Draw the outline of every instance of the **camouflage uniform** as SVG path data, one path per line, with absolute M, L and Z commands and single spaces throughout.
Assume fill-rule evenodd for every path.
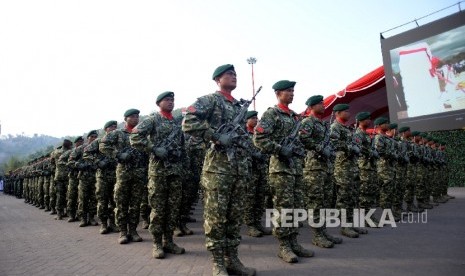
M 56 191 L 56 202 L 57 220 L 61 220 L 64 214 L 64 210 L 67 204 L 66 199 L 68 180 L 68 175 L 69 171 L 67 165 L 69 157 L 71 153 L 71 150 L 61 150 L 58 157 L 56 164 L 56 168 L 54 182 L 55 187 Z
M 82 153 L 82 158 L 77 161 L 79 173 L 78 174 L 79 183 L 78 188 L 78 216 L 81 220 L 80 226 L 84 226 L 88 224 L 95 226 L 98 225 L 94 218 L 97 212 L 96 187 L 96 178 L 97 160 L 95 156 L 98 152 L 99 146 L 99 140 L 97 139 L 88 144 L 79 146 L 78 148 Z
M 51 172 L 52 174 L 51 167 L 51 158 L 49 157 L 45 160 L 44 165 L 44 202 L 45 210 L 43 211 L 50 211 L 50 186 Z
M 287 111 L 280 107 L 274 106 L 265 111 L 255 129 L 254 138 L 254 143 L 264 154 L 270 154 L 269 169 L 269 183 L 273 193 L 273 207 L 281 213 L 283 209 L 305 209 L 304 188 L 302 177 L 303 173 L 302 168 L 303 164 L 303 160 L 293 154 L 289 160 L 280 156 L 281 146 L 281 141 L 292 133 L 299 119 L 296 113 L 291 110 Z M 277 237 L 280 245 L 278 256 L 287 262 L 297 262 L 296 256 L 307 257 L 313 256 L 313 252 L 302 248 L 297 242 L 298 231 L 298 227 L 284 227 L 282 226 L 273 228 L 273 235 Z M 297 138 L 297 146 L 303 150 L 303 146 Z M 281 224 L 280 217 L 276 221 Z
M 51 172 L 49 188 L 49 194 L 50 198 L 49 200 L 49 204 L 51 211 L 50 215 L 51 214 L 56 214 L 56 193 L 55 180 L 56 170 L 58 159 L 62 152 L 62 148 L 60 147 L 56 149 L 51 153 L 50 168 Z
M 384 209 L 388 209 L 392 207 L 392 195 L 394 176 L 395 174 L 393 166 L 393 159 L 397 158 L 395 152 L 392 147 L 392 143 L 390 138 L 383 134 L 377 134 L 375 137 L 375 147 L 378 152 L 380 157 L 376 162 L 377 172 L 378 180 L 379 178 L 380 187 L 379 206 Z
M 184 149 L 184 139 L 183 134 L 180 128 L 173 118 L 166 117 L 160 113 L 155 113 L 137 125 L 134 129 L 130 138 L 131 146 L 142 152 L 146 153 L 151 152 L 149 160 L 148 174 L 149 178 L 148 187 L 148 199 L 151 209 L 149 230 L 152 234 L 155 248 L 163 249 L 170 253 L 184 253 L 184 249 L 176 246 L 173 242 L 173 232 L 179 220 L 179 211 L 181 203 L 182 191 L 182 184 L 181 180 L 182 170 L 182 164 L 181 159 Z M 155 155 L 151 150 L 152 146 L 153 148 L 162 147 L 167 151 L 167 157 L 161 158 Z
M 248 231 L 249 235 L 259 237 L 265 234 L 272 234 L 269 230 L 264 229 L 261 224 L 261 219 L 265 211 L 265 197 L 267 189 L 269 189 L 268 184 L 268 166 L 269 158 L 266 154 L 261 154 L 259 150 L 253 144 L 253 129 L 247 131 L 248 135 L 250 151 L 255 152 L 248 156 L 248 164 L 249 172 L 246 190 L 244 217 L 244 223 L 249 227 Z
M 212 146 L 206 151 L 202 173 L 201 182 L 204 192 L 204 225 L 207 249 L 212 252 L 214 263 L 222 267 L 232 257 L 237 257 L 237 250 L 241 240 L 240 229 L 243 213 L 243 201 L 245 192 L 246 178 L 248 171 L 246 153 L 242 150 L 233 146 L 235 153 L 232 159 L 228 160 L 226 149 L 219 145 L 213 145 L 212 136 L 221 125 L 232 121 L 240 109 L 240 103 L 234 99 L 228 99 L 219 92 L 199 97 L 195 103 L 188 108 L 181 128 L 189 135 L 201 138 Z
M 417 185 L 417 174 L 421 165 L 420 163 L 419 149 L 417 144 L 411 141 L 407 141 L 403 140 L 407 143 L 407 155 L 409 159 L 409 163 L 407 165 L 407 171 L 405 181 L 405 190 L 404 199 L 407 204 L 408 211 L 416 212 L 421 210 L 414 205 L 414 199 L 416 190 L 415 186 Z
M 77 214 L 78 206 L 78 189 L 79 185 L 78 172 L 79 172 L 76 166 L 78 162 L 82 159 L 82 147 L 74 147 L 71 152 L 68 161 L 68 166 L 69 170 L 68 177 L 67 203 L 67 211 L 71 221 L 70 222 L 74 221 L 78 218 Z
M 331 208 L 333 193 L 333 184 L 329 174 L 329 162 L 331 157 L 332 151 L 329 139 L 329 127 L 328 123 L 321 120 L 314 116 L 310 116 L 303 119 L 300 129 L 300 139 L 307 151 L 303 173 L 304 193 L 307 210 L 313 209 L 313 222 L 316 223 L 320 222 L 320 209 Z M 312 243 L 317 246 L 329 248 L 334 246 L 334 242 L 339 243 L 342 241 L 329 235 L 325 230 L 325 223 L 320 227 L 311 227 L 313 235 Z
M 122 245 L 135 238 L 136 241 L 142 241 L 136 230 L 139 221 L 141 200 L 143 195 L 143 188 L 147 181 L 147 161 L 145 157 L 134 154 L 131 149 L 129 139 L 130 131 L 127 128 L 114 130 L 108 133 L 101 139 L 99 147 L 100 150 L 107 158 L 114 159 L 126 152 L 130 157 L 124 160 L 118 158 L 118 163 L 116 169 L 116 182 L 114 190 L 115 210 L 115 215 L 116 223 L 120 230 L 120 237 L 119 241 Z
M 357 128 L 355 135 L 357 139 L 361 151 L 361 155 L 358 160 L 358 165 L 360 172 L 360 186 L 359 207 L 364 209 L 368 211 L 371 207 L 372 208 L 376 207 L 378 194 L 379 194 L 379 184 L 378 179 L 376 173 L 376 159 L 374 155 L 374 137 L 370 137 L 363 129 Z
M 409 163 L 409 158 L 407 154 L 408 150 L 408 142 L 394 138 L 394 142 L 397 146 L 398 157 L 395 169 L 396 171 L 395 188 L 393 192 L 393 213 L 396 218 L 400 219 L 403 208 L 403 197 L 404 199 L 407 172 L 407 168 Z

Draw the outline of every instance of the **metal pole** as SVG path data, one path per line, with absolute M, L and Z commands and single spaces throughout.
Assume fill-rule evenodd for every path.
M 252 90 L 252 95 L 253 97 L 255 93 L 254 78 L 254 65 L 252 62 L 251 66 L 252 64 L 252 86 L 253 92 Z M 253 107 L 254 111 L 256 110 L 255 99 L 253 101 Z

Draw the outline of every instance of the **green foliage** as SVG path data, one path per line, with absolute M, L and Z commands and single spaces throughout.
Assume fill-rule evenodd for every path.
M 452 187 L 461 187 L 465 186 L 465 130 L 460 130 L 440 131 L 428 133 L 434 137 L 437 137 L 446 142 L 446 152 L 448 160 L 449 186 Z

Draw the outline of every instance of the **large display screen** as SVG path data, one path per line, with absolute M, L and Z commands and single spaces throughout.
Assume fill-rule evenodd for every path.
M 465 128 L 465 12 L 460 12 L 408 31 L 385 39 L 381 39 L 381 43 L 385 73 L 390 120 L 404 125 L 408 125 L 414 129 L 422 131 L 429 131 Z

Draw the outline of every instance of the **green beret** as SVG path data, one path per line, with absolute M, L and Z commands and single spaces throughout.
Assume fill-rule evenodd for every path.
M 217 68 L 215 70 L 212 76 L 212 79 L 215 80 L 215 78 L 219 77 L 224 73 L 229 70 L 231 70 L 235 71 L 234 66 L 231 64 L 226 64 L 221 66 L 220 66 Z
M 349 109 L 350 106 L 347 104 L 336 104 L 333 108 L 333 112 L 342 111 Z
M 428 133 L 422 132 L 418 135 L 421 137 L 426 139 L 428 135 L 426 134 Z
M 283 80 L 281 80 L 277 82 L 271 87 L 276 91 L 279 91 L 289 89 L 294 87 L 296 83 L 295 81 Z
M 398 131 L 400 132 L 398 133 L 402 133 L 410 130 L 410 127 L 406 126 L 402 126 L 404 127 L 400 127 Z
M 84 140 L 82 136 L 78 136 L 80 137 L 75 138 L 74 143 L 77 143 L 79 141 L 83 141 Z
M 432 135 L 427 135 L 427 137 L 424 137 L 429 141 L 434 141 L 434 137 L 430 136 Z
M 131 109 L 127 110 L 124 114 L 124 116 L 125 118 L 135 114 L 139 114 L 140 112 L 139 110 L 135 109 Z
M 257 116 L 258 114 L 258 112 L 256 111 L 247 111 L 246 116 L 245 115 L 246 120 L 251 118 L 252 117 Z
M 87 134 L 87 138 L 88 138 L 93 135 L 99 136 L 98 135 L 97 130 L 92 130 Z
M 418 131 L 412 131 L 411 134 L 413 136 L 419 136 L 420 134 L 420 132 Z
M 312 106 L 320 103 L 323 101 L 323 96 L 321 95 L 316 95 L 314 96 L 310 96 L 312 97 L 308 98 L 305 104 L 308 106 Z
M 365 112 L 361 112 L 357 113 L 356 117 L 355 117 L 358 122 L 359 120 L 359 122 L 367 119 L 370 118 L 371 114 L 372 113 L 368 112 L 364 111 Z
M 374 120 L 374 125 L 377 126 L 385 124 L 389 122 L 387 118 L 385 117 L 380 117 Z
M 157 99 L 156 100 L 156 104 L 158 105 L 160 101 L 162 101 L 164 98 L 169 97 L 173 97 L 174 99 L 174 92 L 169 91 L 165 91 L 167 92 L 164 92 L 158 95 Z
M 391 123 L 389 126 L 390 129 L 397 129 L 398 128 L 398 124 L 396 123 Z
M 117 126 L 117 121 L 113 120 L 106 122 L 104 126 L 104 130 L 105 129 L 109 127 L 114 125 Z

